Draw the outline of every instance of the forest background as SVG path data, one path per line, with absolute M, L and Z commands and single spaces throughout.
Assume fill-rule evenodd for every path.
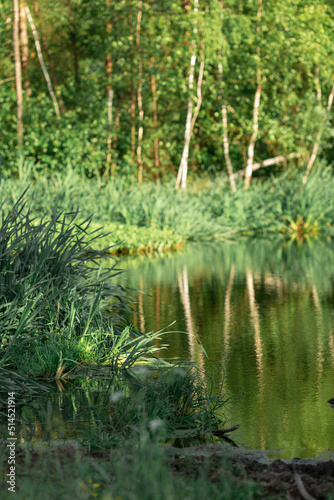
M 282 0 L 278 2 L 267 0 L 93 0 L 3 0 L 1 8 L 0 79 L 1 130 L 0 135 L 0 151 L 2 155 L 2 173 L 18 174 L 18 157 L 33 161 L 35 173 L 65 172 L 69 166 L 87 177 L 124 175 L 138 178 L 139 182 L 175 178 L 185 187 L 188 173 L 192 176 L 227 172 L 233 189 L 236 172 L 245 169 L 247 186 L 255 170 L 267 176 L 274 170 L 308 174 L 319 155 L 328 166 L 334 159 L 331 107 L 333 99 L 334 45 L 333 41 L 334 7 L 330 0 Z

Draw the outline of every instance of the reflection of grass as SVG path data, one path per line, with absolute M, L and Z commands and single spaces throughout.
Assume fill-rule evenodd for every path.
M 97 411 L 95 420 L 103 423 L 98 433 L 90 432 L 83 441 L 90 448 L 102 449 L 132 439 L 136 439 L 143 433 L 150 433 L 152 437 L 157 436 L 164 439 L 174 437 L 181 438 L 195 436 L 203 436 L 218 428 L 224 421 L 221 416 L 223 407 L 228 403 L 228 397 L 220 391 L 213 396 L 212 389 L 207 388 L 207 381 L 203 379 L 203 374 L 193 367 L 180 364 L 158 369 L 153 372 L 148 368 L 142 368 L 136 372 L 126 372 L 116 389 L 114 380 L 114 391 L 106 395 L 107 400 L 103 406 L 102 414 Z M 105 418 L 105 408 L 108 408 L 108 419 Z
M 220 474 L 210 481 L 210 468 L 201 463 L 199 468 L 185 465 L 181 474 L 173 474 L 173 459 L 167 461 L 165 441 L 175 436 L 204 435 L 223 423 L 219 414 L 227 402 L 226 395 L 213 396 L 201 374 L 188 364 L 179 366 L 160 369 L 140 368 L 112 377 L 109 382 L 104 378 L 104 391 L 84 392 L 82 401 L 65 392 L 54 398 L 63 408 L 61 415 L 48 404 L 35 406 L 36 414 L 30 406 L 24 409 L 19 418 L 44 425 L 51 418 L 59 421 L 67 411 L 67 420 L 74 423 L 76 429 L 82 419 L 90 424 L 90 430 L 76 439 L 86 447 L 90 454 L 85 453 L 82 447 L 77 451 L 70 445 L 43 451 L 17 452 L 16 467 L 17 496 L 23 499 L 59 498 L 144 499 L 154 499 L 217 498 L 231 499 L 240 498 L 261 498 L 251 482 L 234 480 L 229 464 L 219 462 Z M 2 498 L 6 498 L 7 488 L 2 484 L 8 457 L 0 450 L 0 486 L 4 493 Z M 68 412 L 72 402 L 73 416 Z M 38 439 L 46 439 L 42 433 Z M 61 419 L 59 425 L 65 426 Z

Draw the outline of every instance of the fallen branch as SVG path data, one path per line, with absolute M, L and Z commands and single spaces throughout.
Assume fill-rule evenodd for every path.
M 296 473 L 295 474 L 295 479 L 298 489 L 299 493 L 300 493 L 304 500 L 316 500 L 313 496 L 308 493 L 303 483 L 300 475 Z
M 269 166 L 284 162 L 290 159 L 297 158 L 303 155 L 299 152 L 295 152 L 285 156 L 281 155 L 265 160 L 264 161 L 259 163 L 253 164 L 252 171 L 258 170 L 258 169 Z M 246 169 L 242 169 L 233 174 L 234 177 L 242 177 L 246 174 Z

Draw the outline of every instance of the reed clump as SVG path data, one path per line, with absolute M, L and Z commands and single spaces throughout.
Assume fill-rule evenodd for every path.
M 117 261 L 110 253 L 110 248 L 95 250 L 95 244 L 107 235 L 100 229 L 91 230 L 91 217 L 78 222 L 78 211 L 66 212 L 53 209 L 50 216 L 35 215 L 31 208 L 32 202 L 25 201 L 32 195 L 26 189 L 9 210 L 5 200 L 2 205 L 2 215 L 0 225 L 0 367 L 1 373 L 0 392 L 4 394 L 16 388 L 22 393 L 23 376 L 46 377 L 54 376 L 64 364 L 70 370 L 78 364 L 90 364 L 107 363 L 115 368 L 119 366 L 131 366 L 137 359 L 154 351 L 150 343 L 159 333 L 145 334 L 127 326 L 123 315 L 131 306 L 131 297 L 124 287 L 114 282 L 116 276 L 123 272 L 117 265 Z M 31 381 L 24 386 L 32 389 L 39 386 Z M 111 264 L 102 268 L 103 259 L 108 259 Z

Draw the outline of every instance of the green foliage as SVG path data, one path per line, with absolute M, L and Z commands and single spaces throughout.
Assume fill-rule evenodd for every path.
M 99 180 L 89 180 L 79 176 L 71 169 L 65 176 L 60 174 L 51 177 L 39 176 L 33 182 L 34 196 L 30 203 L 36 214 L 52 216 L 55 206 L 62 210 L 75 211 L 77 206 L 81 207 L 78 220 L 83 221 L 94 212 L 94 218 L 89 227 L 95 231 L 103 225 L 105 233 L 92 243 L 99 250 L 114 244 L 110 251 L 121 253 L 150 252 L 177 248 L 186 241 L 193 240 L 234 238 L 238 235 L 248 235 L 277 233 L 290 234 L 297 232 L 315 234 L 333 234 L 334 220 L 333 216 L 334 180 L 330 169 L 318 163 L 318 170 L 311 175 L 307 184 L 303 185 L 299 175 L 295 176 L 288 173 L 263 181 L 255 178 L 250 189 L 245 192 L 240 184 L 236 193 L 231 192 L 226 176 L 210 180 L 191 182 L 186 193 L 175 191 L 173 182 L 163 185 L 145 183 L 139 187 L 137 183 L 120 178 L 104 183 Z M 8 196 L 3 208 L 7 213 L 26 185 L 33 171 L 20 166 L 19 180 L 4 179 L 0 185 L 0 197 Z
M 130 306 L 130 296 L 122 286 L 113 284 L 115 277 L 121 273 L 116 262 L 102 269 L 98 262 L 102 259 L 113 259 L 108 249 L 94 250 L 94 244 L 106 235 L 99 230 L 91 231 L 91 217 L 80 223 L 75 221 L 79 212 L 58 212 L 54 208 L 50 217 L 34 217 L 25 199 L 30 193 L 26 190 L 2 217 L 0 228 L 0 368 L 3 374 L 0 385 L 0 393 L 6 392 L 16 386 L 19 390 L 22 385 L 22 375 L 12 376 L 13 370 L 25 375 L 49 377 L 64 371 L 65 367 L 70 370 L 78 364 L 102 363 L 111 365 L 115 370 L 119 367 L 129 368 L 142 356 L 154 353 L 152 342 L 160 333 L 145 334 L 125 326 L 124 313 Z M 26 382 L 26 391 L 34 392 L 39 386 L 31 382 Z
M 229 399 L 220 389 L 215 396 L 212 392 L 212 382 L 206 380 L 196 367 L 179 364 L 160 369 L 154 372 L 148 368 L 142 368 L 136 372 L 126 372 L 123 384 L 110 397 L 111 403 L 103 404 L 103 412 L 107 406 L 109 413 L 109 420 L 105 420 L 102 414 L 94 418 L 102 423 L 98 433 L 89 432 L 82 442 L 91 449 L 101 449 L 122 443 L 130 439 L 137 440 L 140 435 L 149 433 L 152 439 L 188 438 L 209 435 L 211 430 L 216 430 L 223 422 L 222 411 Z
M 150 442 L 143 435 L 137 447 L 128 446 L 121 450 L 114 450 L 103 459 L 84 454 L 81 450 L 76 450 L 69 444 L 54 450 L 45 450 L 41 452 L 22 451 L 22 460 L 16 467 L 17 489 L 16 495 L 19 499 L 32 500 L 43 500 L 46 492 L 50 500 L 63 499 L 83 499 L 94 498 L 106 500 L 120 499 L 131 500 L 138 497 L 138 491 L 142 500 L 183 500 L 187 498 L 198 500 L 205 498 L 231 500 L 246 500 L 265 498 L 254 482 L 234 479 L 231 464 L 227 462 L 220 465 L 221 473 L 216 481 L 211 482 L 209 476 L 209 464 L 202 464 L 199 476 L 195 478 L 191 466 L 180 473 L 172 472 L 172 464 L 167 461 L 164 448 Z M 3 450 L 0 456 L 1 485 L 4 500 L 11 498 L 12 493 L 7 491 L 4 472 L 5 453 Z
M 157 177 L 164 179 L 174 175 L 182 152 L 185 120 L 189 94 L 188 79 L 193 30 L 196 22 L 197 64 L 195 68 L 195 84 L 198 74 L 198 59 L 205 56 L 202 106 L 195 127 L 190 154 L 190 172 L 220 172 L 226 168 L 222 144 L 221 104 L 224 97 L 228 106 L 230 153 L 235 170 L 243 167 L 253 124 L 252 120 L 257 73 L 261 73 L 262 87 L 259 121 L 259 132 L 255 149 L 255 161 L 298 150 L 305 157 L 310 154 L 324 111 L 332 84 L 333 62 L 333 12 L 330 0 L 297 2 L 290 0 L 279 2 L 263 2 L 260 26 L 257 17 L 258 2 L 229 0 L 223 3 L 218 0 L 200 2 L 198 14 L 183 6 L 182 1 L 162 0 L 158 2 L 144 2 L 141 24 L 141 55 L 143 63 L 143 89 L 144 129 L 142 153 L 145 179 Z M 4 0 L 0 12 L 2 24 L 0 59 L 0 101 L 3 123 L 0 138 L 0 151 L 4 157 L 3 170 L 15 175 L 15 161 L 19 152 L 46 172 L 65 171 L 70 162 L 78 172 L 93 177 L 111 171 L 120 175 L 136 175 L 138 167 L 136 157 L 139 120 L 137 103 L 139 55 L 136 37 L 138 9 L 138 0 L 111 2 L 107 9 L 104 1 L 69 0 L 66 4 L 58 0 L 50 4 L 50 0 L 28 3 L 37 27 L 46 64 L 51 76 L 59 103 L 62 97 L 65 112 L 57 119 L 40 66 L 31 32 L 28 26 L 28 65 L 23 71 L 23 107 L 24 139 L 22 152 L 17 150 L 15 76 L 12 60 L 12 39 L 13 19 L 12 2 Z M 323 153 L 330 162 L 333 158 L 331 124 L 329 119 L 322 138 Z M 108 124 L 107 85 L 113 87 L 113 113 L 111 130 Z M 154 154 L 154 139 L 158 140 L 160 165 L 156 168 Z M 111 162 L 107 165 L 109 128 L 112 136 Z M 106 74 L 105 63 L 109 54 L 112 60 L 112 74 Z M 218 63 L 223 64 L 223 81 L 219 78 Z M 318 70 L 319 76 L 320 100 L 315 77 Z M 303 164 L 292 164 L 291 169 L 305 168 Z M 154 99 L 157 106 L 157 124 L 154 118 Z M 154 98 L 152 82 L 154 75 L 156 87 Z M 192 100 L 197 100 L 195 87 Z

